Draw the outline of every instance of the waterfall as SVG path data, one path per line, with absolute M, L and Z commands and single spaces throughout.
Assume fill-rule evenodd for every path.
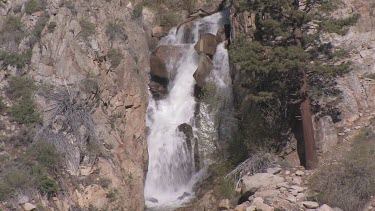
M 199 54 L 195 51 L 194 46 L 199 39 L 201 34 L 208 33 L 216 35 L 219 28 L 223 26 L 226 22 L 228 15 L 227 11 L 214 14 L 198 20 L 194 21 L 192 26 L 189 26 L 189 30 L 186 30 L 185 25 L 172 29 L 168 35 L 160 41 L 160 45 L 175 46 L 179 47 L 180 51 L 183 51 L 182 55 L 174 65 L 167 65 L 170 77 L 168 88 L 168 94 L 165 98 L 158 100 L 153 99 L 151 95 L 146 120 L 149 128 L 148 141 L 149 163 L 144 192 L 146 200 L 146 206 L 152 210 L 171 210 L 190 200 L 194 195 L 194 186 L 201 178 L 204 173 L 204 169 L 196 173 L 194 157 L 194 143 L 187 143 L 185 134 L 178 129 L 180 125 L 186 123 L 192 126 L 195 138 L 201 139 L 200 134 L 205 133 L 205 130 L 196 127 L 196 116 L 197 102 L 194 95 L 194 87 L 196 83 L 193 74 L 197 70 L 199 59 Z M 228 55 L 223 43 L 217 46 L 217 51 L 213 58 L 213 69 L 208 80 L 213 80 L 217 85 L 217 89 L 222 91 L 230 89 L 230 84 Z M 206 116 L 206 126 L 217 136 L 218 132 L 215 128 L 213 113 L 203 109 L 198 116 Z M 201 153 L 205 154 L 203 146 Z

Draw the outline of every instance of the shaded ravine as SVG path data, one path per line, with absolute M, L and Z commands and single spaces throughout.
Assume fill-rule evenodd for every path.
M 148 142 L 149 161 L 148 170 L 144 191 L 147 208 L 151 210 L 172 210 L 191 200 L 194 196 L 195 184 L 201 180 L 205 173 L 205 167 L 209 162 L 209 155 L 215 148 L 213 141 L 217 140 L 221 129 L 216 116 L 218 109 L 228 109 L 229 101 L 231 101 L 231 93 L 228 57 L 224 42 L 218 45 L 212 62 L 213 64 L 209 75 L 205 80 L 214 83 L 216 96 L 219 102 L 214 109 L 204 103 L 197 104 L 195 89 L 196 81 L 193 76 L 199 66 L 200 56 L 194 47 L 203 34 L 217 35 L 219 29 L 227 23 L 228 11 L 211 15 L 196 21 L 189 26 L 185 24 L 177 29 L 172 29 L 168 36 L 160 40 L 160 46 L 167 46 L 178 50 L 180 57 L 175 61 L 169 58 L 177 55 L 167 55 L 165 61 L 169 76 L 167 95 L 160 99 L 154 99 L 151 94 L 147 115 L 147 126 L 149 127 Z M 178 130 L 182 124 L 192 126 L 193 138 L 189 139 L 185 133 Z M 200 163 L 195 161 L 199 153 Z M 197 145 L 201 145 L 198 153 L 193 151 L 198 151 Z M 198 106 L 200 112 L 196 114 Z M 196 125 L 199 120 L 199 126 Z

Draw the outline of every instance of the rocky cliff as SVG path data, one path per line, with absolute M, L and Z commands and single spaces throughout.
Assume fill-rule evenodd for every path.
M 20 18 L 20 25 L 23 35 L 18 42 L 8 41 L 2 42 L 1 49 L 6 52 L 31 52 L 31 59 L 22 67 L 2 62 L 1 83 L 4 88 L 11 76 L 32 78 L 38 87 L 34 98 L 43 120 L 35 129 L 34 140 L 52 143 L 63 157 L 63 167 L 57 175 L 61 189 L 49 197 L 17 191 L 14 197 L 27 197 L 28 201 L 3 203 L 3 205 L 12 209 L 27 203 L 35 204 L 57 210 L 73 210 L 91 208 L 103 210 L 143 210 L 144 206 L 143 190 L 147 163 L 147 149 L 145 119 L 148 97 L 149 46 L 148 42 L 149 34 L 145 31 L 142 18 L 133 16 L 134 2 L 121 0 L 99 1 L 74 1 L 54 0 L 42 1 L 0 1 L 0 22 L 4 29 L 10 17 Z M 2 133 L 6 136 L 17 134 L 22 126 L 8 121 L 9 127 Z M 35 37 L 35 30 L 40 30 Z M 9 32 L 1 31 L 4 35 Z M 8 154 L 7 150 L 1 153 Z

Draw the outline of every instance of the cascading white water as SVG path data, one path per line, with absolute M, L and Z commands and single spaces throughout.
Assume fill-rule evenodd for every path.
M 166 98 L 156 101 L 150 97 L 147 119 L 147 125 L 150 129 L 148 139 L 149 162 L 144 194 L 146 199 L 146 206 L 151 209 L 156 210 L 170 210 L 190 200 L 193 195 L 193 186 L 199 179 L 201 173 L 196 173 L 195 170 L 193 153 L 188 148 L 184 134 L 178 130 L 178 126 L 184 123 L 194 126 L 194 114 L 196 107 L 196 102 L 194 94 L 195 79 L 192 77 L 198 66 L 199 56 L 193 47 L 199 38 L 199 34 L 208 33 L 216 35 L 219 28 L 223 26 L 226 13 L 222 12 L 206 17 L 195 22 L 188 36 L 183 24 L 178 30 L 172 29 L 168 36 L 159 43 L 162 45 L 169 45 L 178 46 L 184 51 L 182 56 L 177 63 L 177 65 L 167 65 L 170 75 L 175 75 L 171 79 L 168 89 L 168 94 Z M 227 56 L 225 47 L 221 44 L 218 48 L 218 52 L 222 56 Z M 221 78 L 218 82 L 227 83 L 222 76 L 214 73 L 215 77 Z M 221 69 L 215 66 L 220 64 L 214 63 L 214 69 Z M 192 38 L 188 42 L 186 37 Z M 229 61 L 226 57 L 224 60 Z M 194 127 L 194 131 L 198 130 Z

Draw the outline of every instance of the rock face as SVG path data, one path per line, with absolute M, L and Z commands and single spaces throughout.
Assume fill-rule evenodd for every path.
M 176 64 L 179 60 L 184 52 L 185 47 L 183 46 L 182 46 L 160 45 L 152 54 L 150 60 L 150 66 L 151 70 L 150 73 L 152 76 L 156 76 L 160 78 L 167 79 L 174 76 L 175 72 L 169 72 L 167 67 L 169 67 L 173 70 L 176 66 Z
M 76 209 L 77 206 L 87 210 L 90 206 L 103 210 L 144 210 L 143 192 L 148 158 L 147 150 L 145 117 L 148 101 L 148 92 L 149 50 L 147 34 L 139 21 L 132 19 L 132 11 L 126 7 L 128 1 L 113 0 L 109 1 L 94 0 L 89 2 L 82 0 L 71 1 L 69 5 L 65 1 L 53 0 L 47 2 L 44 10 L 31 15 L 24 13 L 21 19 L 23 23 L 30 31 L 43 12 L 48 13 L 47 24 L 41 34 L 37 44 L 33 45 L 31 61 L 22 69 L 15 71 L 11 68 L 5 71 L 10 75 L 22 73 L 34 79 L 42 89 L 36 96 L 36 101 L 45 122 L 37 130 L 36 137 L 44 138 L 53 137 L 51 141 L 64 156 L 65 169 L 60 171 L 79 181 L 95 178 L 94 183 L 107 178 L 110 182 L 107 188 L 94 184 L 71 184 L 68 180 L 63 182 L 67 187 L 63 197 L 58 196 L 48 202 L 46 206 L 60 207 L 60 210 Z M 4 22 L 4 15 L 13 15 L 11 8 L 22 5 L 27 1 L 1 1 L 8 10 L 4 13 L 2 4 L 0 22 Z M 114 69 L 109 53 L 113 47 L 120 52 L 119 65 Z M 59 105 L 65 105 L 73 112 L 72 116 L 60 109 Z M 111 22 L 118 22 L 118 28 L 108 31 Z M 25 40 L 17 47 L 19 51 L 26 48 Z M 111 38 L 110 33 L 120 33 Z M 50 23 L 56 27 L 48 29 Z M 1 80 L 6 80 L 3 74 Z M 48 92 L 46 87 L 51 87 Z
M 191 152 L 192 148 L 192 142 L 194 138 L 193 131 L 192 127 L 189 124 L 185 123 L 183 124 L 182 124 L 178 126 L 178 130 L 184 134 L 185 135 L 185 139 L 187 144 L 187 146 L 190 152 Z
M 317 149 L 320 153 L 324 153 L 333 148 L 338 143 L 338 139 L 337 132 L 336 132 L 334 124 L 331 117 L 329 116 L 325 116 L 321 118 L 320 118 L 316 126 L 316 141 Z
M 215 35 L 211 34 L 203 34 L 198 41 L 194 47 L 196 51 L 200 53 L 204 53 L 210 56 L 211 57 L 215 54 L 217 45 L 218 45 L 217 37 Z
M 210 74 L 212 70 L 213 66 L 213 64 L 211 60 L 207 55 L 203 54 L 201 54 L 200 57 L 197 70 L 195 72 L 193 76 L 197 84 L 200 88 L 203 88 L 206 83 L 206 80 L 207 78 Z

